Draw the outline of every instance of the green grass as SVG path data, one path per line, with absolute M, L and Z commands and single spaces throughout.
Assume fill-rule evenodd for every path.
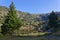
M 35 35 L 39 35 L 36 33 L 32 33 L 32 35 L 34 35 L 34 36 L 8 36 L 4 36 L 0 34 L 0 40 L 57 40 L 57 38 L 53 37 L 55 38 L 47 38 L 47 36 L 36 36 Z M 41 35 L 45 33 L 39 33 Z
M 43 36 L 47 34 L 49 34 L 49 32 L 36 32 L 38 33 L 34 33 L 22 34 L 16 34 L 17 37 L 17 35 L 20 36 Z

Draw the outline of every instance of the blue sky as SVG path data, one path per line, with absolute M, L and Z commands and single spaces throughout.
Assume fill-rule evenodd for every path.
M 31 13 L 47 13 L 52 11 L 52 10 L 56 11 L 60 11 L 60 0 L 13 0 L 13 1 L 17 10 L 18 10 Z M 12 0 L 0 0 L 0 6 L 4 6 L 9 7 L 9 6 L 12 1 Z

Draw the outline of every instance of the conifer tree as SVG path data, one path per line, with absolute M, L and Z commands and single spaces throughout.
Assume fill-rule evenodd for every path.
M 58 27 L 58 23 L 57 20 L 58 20 L 57 16 L 54 11 L 52 11 L 49 16 L 49 20 L 47 29 L 54 28 L 54 29 Z
M 21 21 L 17 16 L 16 12 L 13 1 L 10 5 L 9 11 L 8 15 L 7 15 L 4 23 L 1 27 L 2 31 L 2 34 L 6 35 L 4 34 L 10 34 L 14 32 L 14 30 L 19 29 L 17 28 L 21 27 L 22 23 Z
M 57 27 L 58 26 L 57 23 L 58 25 L 57 21 L 58 19 L 56 14 L 54 14 L 56 13 L 52 11 L 52 12 L 49 17 L 49 25 L 52 27 Z

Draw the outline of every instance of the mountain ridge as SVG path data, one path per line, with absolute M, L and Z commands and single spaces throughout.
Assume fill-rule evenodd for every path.
M 38 23 L 38 25 L 40 21 L 43 21 L 48 20 L 48 15 L 51 13 L 41 14 L 31 14 L 27 12 L 23 12 L 18 10 L 16 10 L 18 16 L 24 23 L 29 24 Z M 9 8 L 8 8 L 4 6 L 0 6 L 0 21 L 1 21 L 6 17 L 4 16 L 8 16 L 7 15 Z M 59 17 L 60 20 L 60 12 L 55 12 Z M 2 19 L 1 20 L 1 18 L 2 18 Z M 2 23 L 3 23 L 3 22 L 2 21 Z

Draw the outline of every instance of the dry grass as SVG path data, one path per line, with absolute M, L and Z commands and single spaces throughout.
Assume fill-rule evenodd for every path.
M 33 33 L 23 34 L 19 34 L 19 36 L 42 36 L 46 34 L 48 34 L 48 32 L 36 32 L 38 33 Z M 18 35 L 18 34 L 17 33 L 17 35 Z

